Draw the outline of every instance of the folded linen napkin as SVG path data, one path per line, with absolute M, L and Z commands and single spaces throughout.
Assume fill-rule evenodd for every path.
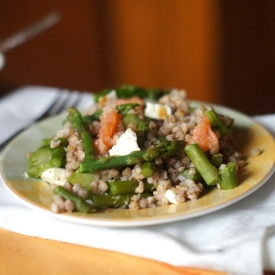
M 274 213 L 275 203 L 275 173 L 260 189 L 244 199 L 230 206 L 210 214 L 188 220 L 180 221 L 167 224 L 133 228 L 111 228 L 73 223 L 56 218 L 50 215 L 46 215 L 24 206 L 6 189 L 2 179 L 0 179 L 0 228 L 31 236 L 71 243 L 120 252 L 156 260 L 179 266 L 193 266 L 218 270 L 238 275 L 255 275 L 262 274 L 263 268 L 275 270 L 275 217 Z M 256 116 L 257 123 L 263 123 L 275 136 L 275 115 Z

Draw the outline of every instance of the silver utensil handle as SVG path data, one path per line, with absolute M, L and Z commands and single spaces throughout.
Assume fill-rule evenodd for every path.
M 1 42 L 0 43 L 0 52 L 4 53 L 23 43 L 33 37 L 43 32 L 57 23 L 60 19 L 60 15 L 57 13 L 52 13 L 47 16 L 41 20 L 27 28 L 20 31 L 14 35 L 8 38 Z

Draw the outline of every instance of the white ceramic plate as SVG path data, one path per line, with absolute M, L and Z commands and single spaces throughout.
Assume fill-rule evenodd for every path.
M 43 138 L 52 137 L 61 126 L 64 116 L 58 116 L 43 121 L 30 128 L 15 138 L 6 148 L 3 153 L 0 169 L 6 186 L 11 193 L 24 204 L 37 210 L 40 210 L 42 215 L 46 213 L 61 219 L 68 220 L 74 222 L 105 226 L 122 227 L 141 226 L 165 223 L 197 217 L 220 209 L 230 205 L 244 198 L 255 191 L 267 181 L 274 171 L 275 153 L 275 146 L 273 137 L 269 132 L 245 115 L 228 108 L 213 105 L 220 114 L 228 115 L 235 119 L 234 136 L 237 142 L 238 150 L 247 157 L 248 165 L 244 168 L 240 170 L 239 177 L 240 184 L 237 188 L 226 191 L 215 189 L 201 197 L 196 201 L 189 201 L 185 203 L 147 209 L 141 209 L 134 211 L 123 209 L 108 209 L 89 214 L 74 213 L 54 214 L 50 211 L 50 206 L 53 196 L 52 188 L 45 182 L 40 180 L 31 179 L 25 176 L 24 172 L 27 167 L 27 161 L 26 154 L 38 148 Z M 250 151 L 253 148 L 259 148 L 264 152 L 256 157 L 251 156 Z

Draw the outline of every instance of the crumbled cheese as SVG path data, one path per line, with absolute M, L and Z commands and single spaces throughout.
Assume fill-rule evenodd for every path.
M 101 107 L 102 105 L 102 107 L 107 105 L 109 104 L 113 104 L 117 99 L 116 91 L 114 90 L 113 90 L 106 95 L 99 98 L 99 103 Z
M 167 191 L 166 189 L 165 196 L 164 194 L 165 198 L 167 198 L 170 203 L 179 203 L 177 202 L 179 201 L 175 200 L 175 196 L 177 196 L 171 191 L 173 190 L 168 189 Z
M 166 119 L 172 114 L 172 110 L 171 107 L 161 104 L 154 103 L 148 102 L 146 105 L 145 112 L 145 116 L 155 119 L 159 119 L 162 120 Z
M 140 149 L 137 143 L 137 137 L 135 132 L 133 132 L 129 127 L 120 137 L 117 141 L 117 142 L 109 151 L 110 156 L 120 156 L 127 155 L 134 151 L 140 151 Z
M 41 174 L 41 178 L 46 181 L 52 184 L 57 185 L 61 185 L 63 186 L 66 182 L 67 181 L 66 174 L 66 170 L 62 168 L 52 168 L 48 169 Z

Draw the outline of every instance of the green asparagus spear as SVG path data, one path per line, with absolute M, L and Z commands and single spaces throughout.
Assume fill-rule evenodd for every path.
M 30 155 L 30 157 L 28 161 L 28 165 L 29 167 L 33 167 L 49 161 L 50 161 L 51 158 L 53 153 L 53 149 L 52 149 L 47 145 L 38 149 Z
M 85 155 L 84 161 L 87 160 L 93 160 L 94 158 L 94 146 L 91 134 L 89 129 L 89 125 L 83 120 L 81 115 L 77 109 L 73 108 L 68 108 L 68 114 L 67 118 L 71 123 L 73 127 L 77 129 L 82 138 L 84 147 Z
M 69 200 L 70 200 L 74 203 L 77 210 L 78 211 L 85 214 L 89 212 L 93 209 L 93 206 L 88 203 L 83 199 L 79 197 L 67 190 L 63 187 L 61 186 L 59 186 L 54 189 L 54 193 L 57 194 L 61 195 L 64 199 Z
M 219 169 L 221 180 L 220 186 L 222 190 L 225 190 L 232 189 L 238 186 L 237 171 L 237 163 L 235 162 L 229 162 L 228 164 L 224 165 L 222 165 Z
M 58 167 L 56 168 L 65 167 L 66 159 L 66 154 L 65 147 L 69 146 L 68 145 L 68 140 L 64 138 L 59 138 L 60 142 L 59 146 L 58 147 L 53 149 L 53 151 L 50 162 L 51 162 L 52 167 Z
M 41 147 L 39 149 L 32 153 L 28 161 L 28 165 L 29 167 L 26 172 L 29 177 L 35 178 L 39 178 L 44 171 L 50 168 L 57 167 L 57 168 L 62 167 L 64 167 L 66 159 L 66 156 L 64 147 L 66 147 L 68 143 L 67 139 L 63 138 L 59 138 L 60 142 L 59 146 L 57 148 L 51 149 L 49 146 L 49 144 Z
M 61 147 L 56 147 L 58 148 L 53 149 L 53 153 L 50 162 L 52 167 L 58 167 L 56 168 L 64 167 L 66 162 L 66 154 L 65 149 Z
M 114 195 L 130 194 L 131 192 L 132 194 L 136 193 L 136 188 L 138 188 L 139 184 L 140 183 L 136 180 L 126 180 L 124 181 L 120 180 L 117 180 L 113 181 L 109 181 L 107 182 L 108 188 L 108 193 Z M 151 192 L 154 187 L 154 185 L 147 182 L 148 181 L 143 181 L 144 187 L 144 191 L 142 192 Z
M 93 114 L 86 116 L 84 116 L 82 117 L 83 121 L 89 124 L 90 124 L 94 121 L 100 121 L 100 116 L 101 116 L 103 111 L 101 110 L 103 109 L 100 109 L 96 110 Z
M 129 165 L 133 165 L 139 163 L 139 162 L 150 161 L 158 157 L 166 158 L 177 153 L 184 148 L 185 142 L 181 140 L 171 141 L 162 142 L 155 146 L 146 150 L 140 151 L 135 151 L 129 154 L 124 156 L 110 157 L 103 157 L 98 159 L 90 160 L 84 160 L 80 165 L 80 173 L 93 173 L 97 171 L 107 169 L 126 166 Z
M 91 199 L 96 207 L 113 207 L 124 206 L 129 205 L 131 198 L 133 195 L 134 194 L 128 195 L 130 194 L 120 195 L 103 194 L 99 194 L 97 195 L 93 195 L 92 194 Z
M 109 181 L 107 182 L 108 188 L 108 193 L 114 195 L 118 195 L 131 193 L 135 193 L 136 188 L 139 186 L 139 182 L 136 180 L 128 180 L 124 181 L 120 180 L 117 180 L 113 181 Z M 77 183 L 81 184 L 84 188 L 86 188 L 89 194 L 89 196 L 93 194 L 92 188 L 91 187 L 91 183 L 95 180 L 95 176 L 94 174 L 86 173 L 81 173 L 78 171 L 73 173 L 69 176 L 68 181 L 73 185 Z M 154 186 L 155 185 L 150 184 L 146 181 L 143 181 L 144 187 L 144 191 L 151 191 Z
M 133 196 L 137 194 L 125 194 L 121 195 L 103 194 L 99 194 L 95 195 L 92 195 L 91 198 L 93 202 L 96 207 L 110 207 L 127 206 L 130 204 L 132 195 Z M 151 194 L 149 193 L 144 193 L 139 195 L 143 198 L 145 198 L 151 196 Z
M 210 161 L 202 150 L 198 144 L 191 144 L 187 146 L 186 146 L 184 150 L 187 155 L 193 163 L 196 168 L 199 172 L 207 184 L 207 185 L 211 186 L 220 183 L 220 180 L 219 173 L 216 167 L 212 165 Z
M 228 135 L 228 130 L 227 128 L 217 114 L 213 109 L 212 109 L 205 111 L 205 114 L 208 118 L 212 127 L 220 132 L 221 136 L 225 136 Z
M 91 194 L 92 192 L 91 183 L 95 180 L 95 176 L 94 174 L 86 173 L 81 173 L 78 171 L 76 171 L 69 176 L 68 181 L 73 185 L 78 183 L 82 186 L 87 189 L 88 193 Z
M 149 177 L 153 176 L 153 175 L 155 171 L 155 164 L 152 162 L 145 162 L 144 164 L 143 162 L 142 169 L 142 173 L 145 178 L 149 178 Z

